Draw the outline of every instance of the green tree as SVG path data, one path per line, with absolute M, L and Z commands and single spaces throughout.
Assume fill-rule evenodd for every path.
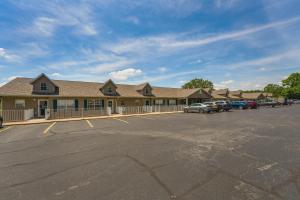
M 300 73 L 292 73 L 289 77 L 282 81 L 283 85 L 283 86 L 292 88 L 295 87 L 299 86 L 300 84 Z
M 186 83 L 181 87 L 185 89 L 201 88 L 206 88 L 213 89 L 214 86 L 212 82 L 208 80 L 201 79 L 195 78 L 197 79 L 194 79 Z
M 283 95 L 288 98 L 293 98 L 300 99 L 300 73 L 292 73 L 289 77 L 282 81 L 284 88 L 282 92 Z
M 268 84 L 264 89 L 265 92 L 272 93 L 273 95 L 273 97 L 278 97 L 283 95 L 283 89 L 285 89 L 281 86 L 276 84 Z

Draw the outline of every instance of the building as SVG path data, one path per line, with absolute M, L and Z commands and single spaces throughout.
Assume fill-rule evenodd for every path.
M 10 110 L 32 110 L 32 114 L 34 118 L 44 118 L 46 113 L 46 109 L 56 112 L 60 110 L 73 109 L 77 111 L 81 108 L 85 110 L 105 110 L 109 107 L 113 113 L 118 113 L 120 107 L 148 106 L 157 105 L 165 106 L 178 105 L 184 105 L 196 102 L 201 102 L 206 99 L 211 99 L 210 93 L 202 89 L 183 89 L 177 88 L 155 87 L 151 86 L 149 83 L 145 83 L 138 85 L 131 85 L 117 84 L 110 80 L 104 83 L 56 80 L 52 80 L 44 74 L 42 74 L 33 79 L 29 78 L 17 78 L 8 83 L 0 88 L 0 99 L 2 112 Z
M 229 90 L 227 89 L 221 89 L 219 90 L 212 90 L 211 93 L 212 98 L 216 100 L 227 100 L 228 98 Z
M 245 100 L 251 100 L 255 101 L 264 99 L 266 98 L 263 93 L 259 92 L 256 92 L 252 93 L 242 93 L 242 99 Z

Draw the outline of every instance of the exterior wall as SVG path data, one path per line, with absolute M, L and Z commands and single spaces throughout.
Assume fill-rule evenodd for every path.
M 102 92 L 106 95 L 112 96 L 116 96 L 117 95 L 116 88 L 112 82 L 110 82 L 106 83 L 106 85 L 102 88 Z M 109 93 L 109 88 L 113 89 L 112 90 L 112 93 Z
M 52 84 L 50 80 L 45 77 L 42 77 L 40 78 L 34 82 L 33 87 L 33 91 L 34 93 L 43 94 L 54 94 L 55 92 L 55 85 Z M 41 83 L 46 83 L 47 85 L 47 91 L 44 91 L 40 90 L 40 87 Z
M 25 101 L 25 108 L 23 109 L 34 109 L 34 116 L 37 116 L 38 114 L 38 103 L 37 98 L 27 97 L 3 97 L 2 100 L 2 110 L 18 110 L 15 106 L 15 100 L 19 100 L 24 99 Z
M 144 104 L 145 100 L 144 98 L 143 98 L 121 98 L 117 100 L 117 106 L 141 106 L 146 105 Z

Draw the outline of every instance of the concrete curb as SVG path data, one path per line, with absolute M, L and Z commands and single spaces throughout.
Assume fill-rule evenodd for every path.
M 172 114 L 179 113 L 183 113 L 183 111 L 177 111 L 175 112 L 158 112 L 142 114 L 121 115 L 102 116 L 94 117 L 75 118 L 63 119 L 47 120 L 43 119 L 39 120 L 33 120 L 18 122 L 10 122 L 2 124 L 5 126 L 22 125 L 40 124 L 57 122 L 61 122 L 76 121 L 86 120 L 93 119 L 101 119 L 118 118 L 127 117 L 138 116 L 155 115 Z

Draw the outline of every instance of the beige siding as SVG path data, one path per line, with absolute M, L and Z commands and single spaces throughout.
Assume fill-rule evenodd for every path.
M 55 92 L 55 84 L 54 86 L 52 82 L 51 84 L 51 80 L 50 82 L 46 77 L 42 77 L 40 78 L 34 82 L 33 87 L 33 92 L 35 93 L 44 94 L 42 93 L 49 94 L 54 94 Z M 40 90 L 41 83 L 46 83 L 47 85 L 47 91 L 44 91 Z

